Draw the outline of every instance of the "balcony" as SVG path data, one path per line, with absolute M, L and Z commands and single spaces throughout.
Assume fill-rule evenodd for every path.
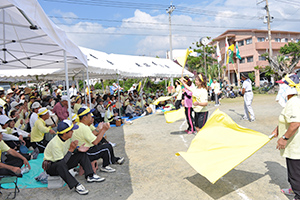
M 256 50 L 262 50 L 269 49 L 269 42 L 267 41 L 263 42 L 256 42 L 255 45 Z M 289 44 L 286 42 L 272 42 L 272 49 L 274 50 L 278 50 L 286 44 Z

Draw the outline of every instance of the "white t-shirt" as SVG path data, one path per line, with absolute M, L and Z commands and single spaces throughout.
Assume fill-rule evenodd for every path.
M 214 89 L 214 93 L 216 94 L 220 93 L 220 85 L 217 81 L 216 83 L 212 83 L 211 86 L 212 89 Z
M 208 94 L 207 89 L 203 88 L 193 88 L 192 92 L 193 94 L 193 102 L 197 101 L 197 102 L 201 103 L 208 102 Z M 195 112 L 204 112 L 208 111 L 207 107 L 206 106 L 202 107 L 204 106 L 194 106 L 193 104 L 193 108 Z
M 33 128 L 36 121 L 37 119 L 38 121 L 38 117 L 37 113 L 33 112 L 31 115 L 30 120 L 30 124 L 31 130 Z
M 249 78 L 247 79 L 243 82 L 242 88 L 245 88 L 245 92 L 247 92 L 251 91 L 252 93 L 252 86 L 251 81 Z

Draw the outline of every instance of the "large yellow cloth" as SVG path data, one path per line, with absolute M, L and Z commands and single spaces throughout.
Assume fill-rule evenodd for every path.
M 181 107 L 181 108 L 177 110 L 167 111 L 164 112 L 164 115 L 167 123 L 172 123 L 183 118 L 185 118 L 185 112 L 183 107 Z
M 201 129 L 193 140 L 187 152 L 182 152 L 176 153 L 177 156 L 181 155 L 197 172 L 208 179 L 213 184 L 219 179 L 252 155 L 270 141 L 269 137 L 259 132 L 239 126 L 226 114 L 217 109 L 208 120 L 204 127 Z
M 158 105 L 159 103 L 159 102 L 168 100 L 174 97 L 170 96 L 163 96 L 161 97 L 160 97 L 151 104 Z

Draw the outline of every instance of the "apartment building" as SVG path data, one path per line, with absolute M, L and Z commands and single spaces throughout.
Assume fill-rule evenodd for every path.
M 237 84 L 238 77 L 240 72 L 255 72 L 255 85 L 259 86 L 260 75 L 258 70 L 255 70 L 254 67 L 259 66 L 263 67 L 269 65 L 268 61 L 265 60 L 267 59 L 261 55 L 269 51 L 268 30 L 246 29 L 244 30 L 228 30 L 222 34 L 217 37 L 213 39 L 212 45 L 216 45 L 218 41 L 222 57 L 222 61 L 220 62 L 220 66 L 226 66 L 223 76 L 226 80 L 227 78 L 231 84 Z M 289 42 L 298 42 L 300 39 L 300 32 L 278 31 L 271 31 L 271 38 L 273 53 L 274 56 L 278 55 L 280 48 Z M 237 59 L 234 53 L 234 64 L 225 64 L 225 41 L 227 37 L 229 45 L 238 43 L 239 50 L 240 52 L 241 60 Z M 300 68 L 300 64 L 298 62 L 297 68 Z M 234 52 L 236 54 L 236 47 Z

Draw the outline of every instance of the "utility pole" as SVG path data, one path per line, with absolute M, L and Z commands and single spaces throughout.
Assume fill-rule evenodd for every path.
M 170 60 L 174 61 L 173 60 L 172 49 L 172 37 L 171 22 L 171 15 L 174 10 L 175 10 L 175 6 L 171 4 L 168 8 L 166 12 L 169 14 L 169 35 L 170 51 Z
M 269 9 L 268 0 L 266 0 L 266 4 L 265 8 L 267 13 L 267 18 L 268 30 L 269 46 L 269 54 L 271 58 L 273 55 L 272 47 L 271 38 L 271 25 L 270 27 L 271 19 Z
M 172 46 L 172 37 L 171 22 L 171 15 L 174 10 L 175 10 L 175 6 L 171 4 L 166 11 L 169 15 L 169 35 L 170 51 L 170 57 L 169 57 L 171 61 L 173 61 Z M 171 86 L 173 86 L 173 78 L 171 78 Z

